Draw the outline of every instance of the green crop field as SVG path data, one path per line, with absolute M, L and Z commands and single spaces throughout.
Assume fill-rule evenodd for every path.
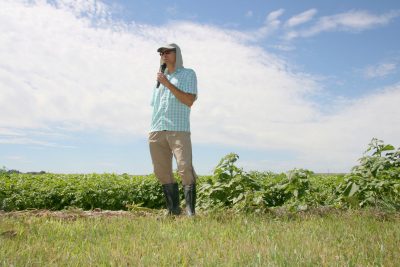
M 360 164 L 354 167 L 350 173 L 345 175 L 318 175 L 309 170 L 295 169 L 280 174 L 269 172 L 246 172 L 235 165 L 238 155 L 232 153 L 224 157 L 216 167 L 213 176 L 202 176 L 197 180 L 198 192 L 197 209 L 208 211 L 222 209 L 231 209 L 238 212 L 249 212 L 262 213 L 277 207 L 284 207 L 293 211 L 319 207 L 333 207 L 338 209 L 371 207 L 389 211 L 400 211 L 400 150 L 373 138 L 368 149 L 360 160 Z M 30 209 L 43 209 L 58 210 L 72 207 L 86 210 L 97 208 L 111 210 L 126 210 L 130 207 L 141 207 L 153 209 L 161 209 L 164 205 L 161 186 L 153 175 L 143 176 L 108 174 L 34 174 L 10 173 L 3 170 L 0 174 L 0 210 L 8 211 Z
M 191 219 L 185 216 L 167 217 L 163 215 L 164 202 L 161 186 L 153 175 L 142 176 L 109 174 L 58 174 L 50 173 L 28 174 L 8 172 L 4 168 L 0 173 L 0 266 L 155 266 L 329 266 L 398 266 L 400 252 L 400 150 L 374 138 L 358 164 L 347 174 L 329 175 L 315 174 L 310 170 L 296 169 L 283 173 L 261 172 L 246 172 L 235 165 L 238 155 L 232 153 L 224 157 L 216 167 L 213 175 L 199 177 L 198 182 L 197 216 Z

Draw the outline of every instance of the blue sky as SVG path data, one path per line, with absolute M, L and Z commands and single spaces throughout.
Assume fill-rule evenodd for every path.
M 295 168 L 305 168 L 318 172 L 347 172 L 354 166 L 371 139 L 376 137 L 398 147 L 400 132 L 400 55 L 400 2 L 394 1 L 137 1 L 54 0 L 50 1 L 0 0 L 0 165 L 10 169 L 64 173 L 113 172 L 117 173 L 146 174 L 153 172 L 147 142 L 151 111 L 149 104 L 158 66 L 157 46 L 174 41 L 181 46 L 185 66 L 195 69 L 198 77 L 199 97 L 192 109 L 192 137 L 195 169 L 200 174 L 210 174 L 221 157 L 232 151 L 240 155 L 239 165 L 246 170 L 282 172 Z

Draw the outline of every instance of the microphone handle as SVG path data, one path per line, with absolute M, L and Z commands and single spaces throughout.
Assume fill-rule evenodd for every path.
M 163 72 L 165 71 L 166 67 L 166 63 L 163 63 L 160 67 L 160 72 L 164 73 Z M 157 88 L 159 88 L 160 84 L 159 80 L 158 82 L 157 80 Z

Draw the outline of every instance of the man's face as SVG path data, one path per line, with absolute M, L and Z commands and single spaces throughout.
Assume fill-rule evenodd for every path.
M 163 62 L 167 64 L 167 65 L 172 64 L 170 65 L 175 65 L 176 59 L 176 55 L 175 50 L 167 49 L 166 50 L 162 50 L 160 53 L 160 55 L 162 58 Z

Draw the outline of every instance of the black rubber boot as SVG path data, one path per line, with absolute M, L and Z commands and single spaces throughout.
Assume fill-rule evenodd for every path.
M 184 191 L 186 207 L 187 215 L 190 216 L 194 216 L 195 214 L 196 195 L 196 184 L 192 184 L 190 185 L 185 185 L 184 187 Z
M 181 213 L 179 197 L 179 188 L 177 183 L 169 183 L 171 184 L 166 184 L 162 185 L 165 198 L 166 204 L 168 210 L 168 214 L 171 215 L 178 215 Z

